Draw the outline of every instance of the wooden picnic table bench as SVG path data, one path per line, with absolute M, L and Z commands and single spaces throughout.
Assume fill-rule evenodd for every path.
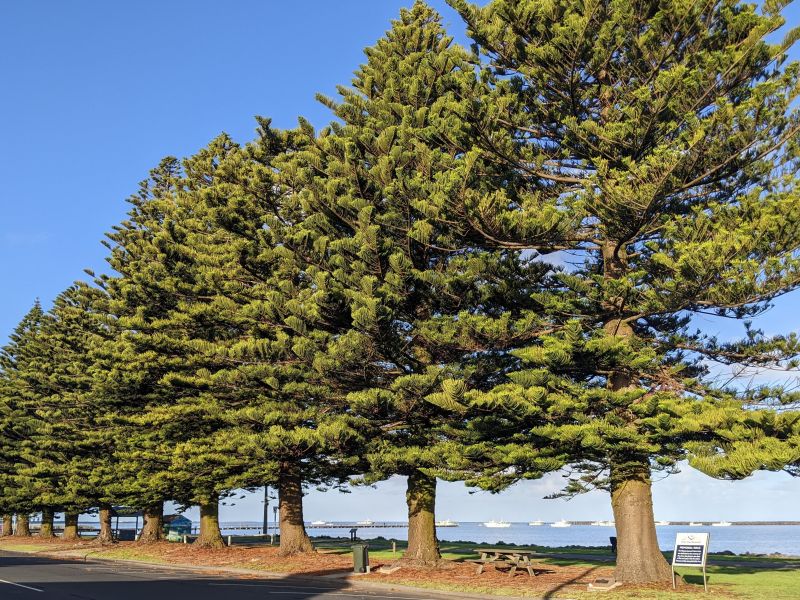
M 469 561 L 478 564 L 476 574 L 481 574 L 486 565 L 491 565 L 498 569 L 509 568 L 509 576 L 513 576 L 518 569 L 524 569 L 528 571 L 529 576 L 536 576 L 531 560 L 531 556 L 535 556 L 538 552 L 527 550 L 507 549 L 475 548 L 472 551 L 480 553 L 480 559 Z

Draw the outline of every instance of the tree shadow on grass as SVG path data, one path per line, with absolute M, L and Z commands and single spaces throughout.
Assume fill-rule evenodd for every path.
M 579 584 L 579 582 L 588 578 L 599 569 L 602 567 L 598 566 L 592 566 L 587 568 L 580 573 L 567 580 L 559 582 L 557 584 L 543 592 L 542 598 L 545 599 L 555 598 L 556 594 L 568 587 Z

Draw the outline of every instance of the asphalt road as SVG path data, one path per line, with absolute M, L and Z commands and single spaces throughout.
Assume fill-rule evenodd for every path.
M 0 551 L 0 599 L 5 600 L 223 600 L 245 600 L 269 598 L 291 600 L 317 599 L 322 600 L 418 600 L 433 599 L 441 596 L 400 592 L 348 588 L 346 582 L 334 580 L 317 581 L 297 579 L 290 576 L 282 579 L 250 579 L 168 568 L 157 565 L 139 565 L 127 563 L 85 562 L 45 558 L 24 554 Z

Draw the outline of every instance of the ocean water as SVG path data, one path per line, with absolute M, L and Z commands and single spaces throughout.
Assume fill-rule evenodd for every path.
M 530 526 L 526 523 L 513 523 L 507 528 L 487 528 L 480 523 L 461 522 L 458 527 L 438 527 L 437 532 L 440 541 L 466 541 L 495 544 L 503 542 L 524 545 L 539 545 L 552 547 L 567 546 L 609 546 L 609 536 L 615 535 L 615 527 L 601 526 L 576 525 L 566 528 L 554 528 L 547 524 L 539 526 Z M 673 550 L 676 532 L 710 532 L 710 552 L 730 551 L 737 554 L 765 554 L 778 553 L 786 555 L 800 556 L 800 526 L 786 525 L 734 525 L 726 527 L 671 525 L 656 527 L 660 547 L 664 550 Z M 346 528 L 308 527 L 308 533 L 313 536 L 349 537 L 349 526 L 356 527 L 358 537 L 365 540 L 379 537 L 398 540 L 407 540 L 407 529 L 403 527 L 379 527 L 371 528 L 341 523 Z M 243 523 L 222 523 L 224 534 L 230 535 L 259 533 L 252 529 L 260 524 L 253 522 Z

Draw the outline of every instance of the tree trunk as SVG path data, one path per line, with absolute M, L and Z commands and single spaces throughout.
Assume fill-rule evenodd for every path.
M 4 514 L 2 517 L 2 533 L 0 533 L 0 536 L 3 537 L 11 536 L 13 533 L 13 516 L 10 514 Z
M 652 501 L 649 458 L 644 452 L 641 456 L 616 456 L 612 453 L 609 459 L 612 506 L 616 523 L 617 552 L 615 579 L 620 582 L 637 584 L 671 582 L 671 569 L 658 546 Z M 628 319 L 634 316 L 625 312 L 626 296 L 608 297 L 603 302 L 603 308 L 615 317 L 607 320 L 603 327 L 607 335 L 630 341 L 636 334 Z M 605 280 L 617 280 L 623 278 L 629 269 L 626 243 L 608 239 L 603 245 L 602 252 L 604 265 L 603 272 Z M 638 388 L 640 383 L 637 377 L 627 369 L 615 369 L 608 375 L 607 388 L 615 392 Z M 632 416 L 619 415 L 635 428 Z
M 304 526 L 303 507 L 302 480 L 296 467 L 290 463 L 282 463 L 278 488 L 279 493 L 280 545 L 280 555 L 288 555 L 303 552 L 313 552 L 313 547 Z
M 75 541 L 79 540 L 78 527 L 79 514 L 72 512 L 66 512 L 64 516 L 65 524 L 62 539 L 69 541 Z
M 412 475 L 408 476 L 406 498 L 408 509 L 408 547 L 404 558 L 424 563 L 434 564 L 441 558 L 436 534 L 435 517 L 436 479 L 416 470 Z
M 193 545 L 205 548 L 223 548 L 225 545 L 219 526 L 218 511 L 218 499 L 200 503 L 200 533 Z
M 18 512 L 16 520 L 16 526 L 13 535 L 17 537 L 30 537 L 31 535 L 29 524 L 29 514 L 19 514 Z
M 114 543 L 111 521 L 111 507 L 108 505 L 102 505 L 99 510 L 100 532 L 95 542 L 102 544 L 110 544 Z
M 40 538 L 51 538 L 55 537 L 53 529 L 54 513 L 53 508 L 46 508 L 42 510 L 42 518 L 40 532 L 39 534 Z
M 617 545 L 617 557 L 615 575 L 615 580 L 626 583 L 654 583 L 671 581 L 671 568 L 659 549 L 654 519 L 649 464 L 640 464 L 632 467 L 628 465 L 622 468 L 611 466 L 611 484 L 612 506 L 616 523 Z
M 160 502 L 145 509 L 144 514 L 144 523 L 139 541 L 143 543 L 150 543 L 157 542 L 163 539 L 163 513 L 164 503 Z

